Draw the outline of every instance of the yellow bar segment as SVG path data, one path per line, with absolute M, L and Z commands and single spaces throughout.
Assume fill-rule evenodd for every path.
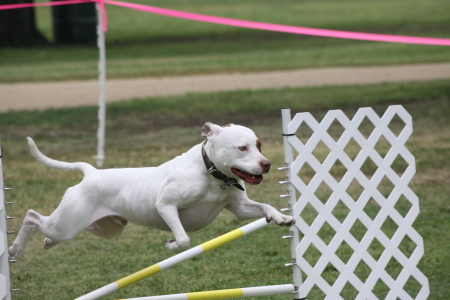
M 238 298 L 243 297 L 244 293 L 242 289 L 241 290 L 240 288 L 236 289 L 221 290 L 213 291 L 198 292 L 190 293 L 185 294 L 188 296 L 188 300 L 196 300 L 215 299 L 219 299 Z
M 236 229 L 228 233 L 209 241 L 204 243 L 200 245 L 203 249 L 205 253 L 206 252 L 213 249 L 223 245 L 229 242 L 239 238 L 243 236 L 244 232 L 240 229 Z
M 127 286 L 137 282 L 143 279 L 159 272 L 160 272 L 161 268 L 159 265 L 156 264 L 151 266 L 121 279 L 116 281 L 115 283 L 119 286 L 119 289 L 123 288 Z

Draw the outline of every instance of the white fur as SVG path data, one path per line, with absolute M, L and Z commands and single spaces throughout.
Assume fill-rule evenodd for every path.
M 151 168 L 131 168 L 98 170 L 84 162 L 69 163 L 50 159 L 40 152 L 32 139 L 28 137 L 28 142 L 31 153 L 41 163 L 49 167 L 65 171 L 80 171 L 84 173 L 84 179 L 75 186 L 68 188 L 56 210 L 49 216 L 43 216 L 33 210 L 29 210 L 23 222 L 23 226 L 9 251 L 11 259 L 17 259 L 24 249 L 29 234 L 32 229 L 38 229 L 46 236 L 44 247 L 48 249 L 61 242 L 72 239 L 85 229 L 96 235 L 106 238 L 119 237 L 128 221 L 152 228 L 173 232 L 175 240 L 170 239 L 166 241 L 166 247 L 176 253 L 190 248 L 190 241 L 186 232 L 199 230 L 211 223 L 224 208 L 232 212 L 240 220 L 266 217 L 268 221 L 274 221 L 280 225 L 290 226 L 296 222 L 293 217 L 283 215 L 271 206 L 250 200 L 245 192 L 233 187 L 224 188 L 223 181 L 217 179 L 207 173 L 201 154 L 201 144 L 195 146 L 185 153 L 157 167 Z M 237 168 L 251 174 L 258 175 L 268 172 L 270 164 L 257 148 L 257 136 L 249 129 L 242 126 L 234 125 L 223 127 L 207 122 L 202 129 L 202 134 L 207 140 L 205 150 L 210 159 L 222 173 L 238 180 L 243 187 L 243 181 L 232 172 L 230 168 Z

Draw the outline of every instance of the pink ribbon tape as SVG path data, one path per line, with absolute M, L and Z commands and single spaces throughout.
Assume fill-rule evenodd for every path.
M 0 10 L 9 9 L 14 9 L 28 7 L 61 5 L 85 3 L 93 1 L 99 3 L 100 11 L 102 15 L 102 30 L 107 31 L 107 24 L 106 11 L 103 4 L 108 4 L 165 16 L 203 22 L 238 27 L 296 34 L 336 38 L 398 43 L 450 46 L 450 39 L 393 35 L 377 34 L 356 32 L 333 30 L 302 27 L 267 23 L 250 21 L 219 17 L 166 9 L 144 5 L 118 1 L 110 0 L 68 0 L 66 1 L 59 1 L 43 3 L 0 5 Z
M 308 35 L 346 39 L 351 39 L 375 41 L 401 43 L 450 46 L 450 39 L 435 38 L 404 36 L 377 34 L 321 29 L 283 25 L 257 22 L 205 15 L 179 11 L 131 3 L 111 0 L 102 0 L 107 4 L 125 7 L 150 13 L 172 17 L 197 21 L 224 25 L 247 28 L 296 34 Z

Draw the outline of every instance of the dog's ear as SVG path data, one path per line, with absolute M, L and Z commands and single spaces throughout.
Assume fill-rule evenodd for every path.
M 202 129 L 202 136 L 205 138 L 209 138 L 217 136 L 223 129 L 223 128 L 215 124 L 208 122 L 206 123 L 205 123 Z

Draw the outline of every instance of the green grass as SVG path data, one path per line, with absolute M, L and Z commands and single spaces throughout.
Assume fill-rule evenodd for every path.
M 261 185 L 247 188 L 250 197 L 260 202 L 269 202 L 277 208 L 285 207 L 285 201 L 277 196 L 285 192 L 278 182 L 285 174 L 275 169 L 284 163 L 281 135 L 280 107 L 290 106 L 294 112 L 309 111 L 319 120 L 329 109 L 342 109 L 351 117 L 359 107 L 371 106 L 381 115 L 389 105 L 402 104 L 413 117 L 414 133 L 406 145 L 416 158 L 417 172 L 410 186 L 420 199 L 421 212 L 413 226 L 425 240 L 425 254 L 418 266 L 429 279 L 432 299 L 447 300 L 450 289 L 447 271 L 450 266 L 450 256 L 448 251 L 450 222 L 449 195 L 449 171 L 450 129 L 448 122 L 450 111 L 450 81 L 436 81 L 420 83 L 249 91 L 187 95 L 176 97 L 144 99 L 112 104 L 108 108 L 106 167 L 130 167 L 155 166 L 185 151 L 195 144 L 201 142 L 200 128 L 207 120 L 226 125 L 231 122 L 251 126 L 263 142 L 263 152 L 273 163 L 274 168 Z M 31 158 L 26 147 L 25 136 L 33 136 L 43 152 L 54 158 L 69 161 L 94 161 L 91 157 L 95 149 L 96 107 L 72 109 L 1 113 L 0 120 L 5 185 L 14 189 L 7 192 L 7 200 L 16 203 L 7 207 L 8 213 L 16 219 L 8 221 L 8 230 L 18 230 L 27 209 L 32 208 L 43 214 L 50 214 L 57 206 L 66 188 L 79 182 L 81 175 L 76 173 L 64 173 L 44 167 Z M 122 238 L 111 240 L 104 240 L 86 233 L 47 252 L 42 247 L 43 234 L 36 232 L 31 235 L 27 248 L 19 261 L 11 266 L 13 286 L 22 290 L 14 294 L 14 299 L 67 299 L 74 298 L 162 260 L 172 255 L 163 246 L 164 239 L 171 237 L 171 233 L 157 231 L 129 224 Z M 246 237 L 161 273 L 105 298 L 111 299 L 173 293 L 286 283 L 291 282 L 290 269 L 283 265 L 290 261 L 289 242 L 280 238 L 287 233 L 287 229 L 270 226 Z M 241 226 L 247 222 L 237 222 L 230 213 L 224 212 L 207 228 L 191 234 L 192 245 L 196 245 Z M 323 274 L 327 281 L 337 277 L 337 271 L 330 265 Z M 374 243 L 369 252 L 376 258 L 381 255 L 382 247 Z M 358 277 L 364 278 L 369 270 L 362 265 L 356 271 Z M 338 254 L 348 260 L 350 250 L 343 245 Z M 343 298 L 350 299 L 355 296 L 354 290 L 347 286 Z M 370 202 L 366 212 L 373 218 L 377 207 Z M 388 271 L 395 276 L 399 271 L 399 266 L 391 263 Z M 377 287 L 377 294 L 383 299 L 387 291 L 382 285 Z M 321 291 L 314 290 L 308 299 L 320 299 Z M 308 261 L 317 261 L 318 253 L 308 252 Z M 417 284 L 408 283 L 407 292 L 417 292 Z M 269 299 L 291 299 L 290 295 L 263 297 Z M 389 223 L 383 230 L 392 235 L 394 225 Z M 331 239 L 331 232 L 325 230 L 321 235 L 326 240 Z M 336 214 L 338 219 L 343 217 L 343 207 L 338 207 Z M 405 253 L 411 252 L 411 244 L 401 245 Z M 329 195 L 329 191 L 324 187 L 320 192 L 320 198 Z M 302 215 L 308 223 L 312 221 L 313 213 Z M 364 169 L 368 174 L 374 170 L 369 164 Z M 404 213 L 408 207 L 399 206 L 399 212 Z M 354 235 L 360 238 L 361 234 L 356 227 Z M 306 181 L 311 175 L 306 171 L 303 175 Z M 400 173 L 404 166 L 400 163 L 397 167 Z M 351 193 L 355 195 L 361 192 L 356 188 Z M 339 128 L 332 127 L 332 131 L 337 133 Z
M 242 72 L 254 72 L 272 70 L 337 66 L 352 66 L 449 62 L 450 58 L 448 47 L 398 44 L 358 41 L 302 36 L 245 29 L 163 17 L 108 5 L 109 30 L 106 35 L 107 45 L 107 78 L 154 76 L 166 76 L 207 73 Z M 196 0 L 192 1 L 140 1 L 145 4 L 198 13 L 265 22 L 310 27 L 391 34 L 439 37 L 448 37 L 449 14 L 443 13 L 450 10 L 450 2 L 441 0 L 413 1 L 296 1 L 290 0 L 274 1 L 224 1 L 216 2 Z M 97 78 L 98 50 L 94 47 L 41 47 L 24 49 L 0 48 L 0 82 L 39 81 Z M 39 26 L 45 35 L 52 39 L 50 8 L 38 8 L 37 15 Z

